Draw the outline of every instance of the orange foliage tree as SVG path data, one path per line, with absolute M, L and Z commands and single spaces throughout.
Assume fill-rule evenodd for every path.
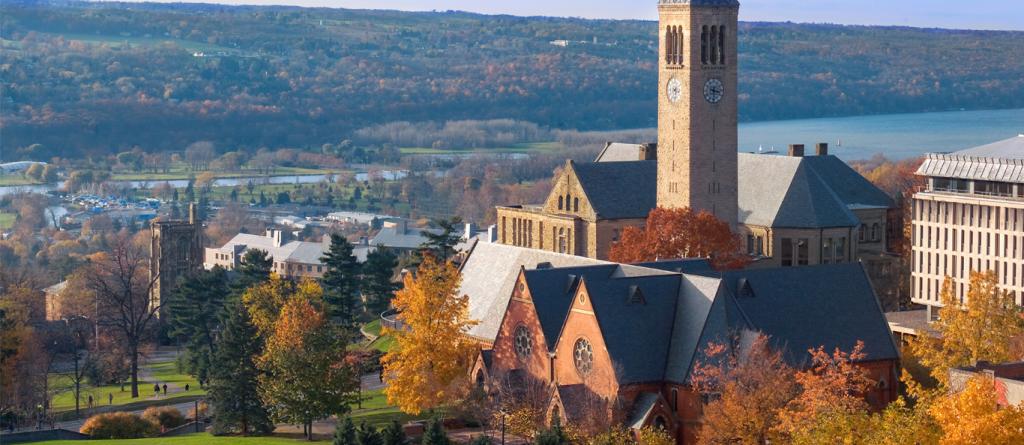
M 863 396 L 869 390 L 873 383 L 864 370 L 853 363 L 866 357 L 863 342 L 858 341 L 851 352 L 847 353 L 837 348 L 830 354 L 822 346 L 809 350 L 811 357 L 811 366 L 807 369 L 797 372 L 794 378 L 801 389 L 800 394 L 788 403 L 786 407 L 780 414 L 779 430 L 791 435 L 802 432 L 817 425 L 819 416 L 863 412 L 868 408 Z
M 689 208 L 668 209 L 659 207 L 651 211 L 643 228 L 629 227 L 624 230 L 618 243 L 613 245 L 610 252 L 610 259 L 615 262 L 634 263 L 683 258 L 708 258 L 716 269 L 732 269 L 741 268 L 749 263 L 750 259 L 741 249 L 740 238 L 732 232 L 728 224 L 706 211 L 697 212 Z

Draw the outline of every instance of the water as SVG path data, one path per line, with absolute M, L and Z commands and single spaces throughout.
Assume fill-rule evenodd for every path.
M 784 154 L 789 144 L 804 143 L 809 153 L 813 153 L 813 143 L 826 142 L 830 144 L 830 152 L 845 160 L 868 159 L 879 152 L 892 159 L 901 159 L 929 153 L 956 151 L 1013 137 L 1024 132 L 1024 109 L 1004 110 L 962 111 L 869 116 L 760 122 L 741 124 L 739 128 L 740 151 L 756 151 L 760 145 L 767 151 L 773 147 Z

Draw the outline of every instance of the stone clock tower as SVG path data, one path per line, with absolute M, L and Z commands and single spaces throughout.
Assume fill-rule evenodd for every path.
M 659 0 L 659 76 L 657 206 L 671 208 L 687 207 L 709 211 L 735 228 L 737 218 L 737 31 L 739 2 L 735 0 Z

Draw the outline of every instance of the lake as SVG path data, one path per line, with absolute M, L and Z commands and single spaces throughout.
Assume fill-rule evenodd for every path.
M 740 152 L 757 151 L 758 147 L 768 150 L 773 147 L 784 154 L 789 144 L 804 143 L 808 153 L 812 153 L 815 142 L 829 142 L 831 153 L 845 160 L 867 159 L 880 152 L 892 159 L 915 157 L 927 153 L 957 151 L 1024 134 L 1024 109 L 964 111 L 884 115 L 741 123 L 739 130 Z

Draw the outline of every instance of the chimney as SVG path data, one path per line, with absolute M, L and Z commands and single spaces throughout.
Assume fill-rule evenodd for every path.
M 271 238 L 275 247 L 280 247 L 287 241 L 285 231 L 280 229 L 274 229 L 268 228 L 266 231 L 266 237 Z
M 657 160 L 657 143 L 647 143 L 641 145 L 640 148 L 639 160 Z
M 486 241 L 492 243 L 497 242 L 497 226 L 495 225 L 490 225 L 487 229 L 487 237 Z
M 789 144 L 789 157 L 804 157 L 804 144 Z
M 472 223 L 465 223 L 464 228 L 463 240 L 468 240 L 472 239 L 476 231 L 476 225 Z
M 190 203 L 188 209 L 188 216 L 190 224 L 196 224 L 198 220 L 198 211 L 196 203 Z
M 817 143 L 816 146 L 816 155 L 819 156 L 826 156 L 829 154 L 828 151 L 828 143 Z

